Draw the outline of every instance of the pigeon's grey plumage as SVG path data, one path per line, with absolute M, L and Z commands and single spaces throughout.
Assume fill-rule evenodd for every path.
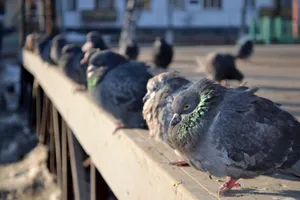
M 151 137 L 155 137 L 156 140 L 164 142 L 168 144 L 168 130 L 169 124 L 173 116 L 172 105 L 175 95 L 179 92 L 187 87 L 191 82 L 185 78 L 181 77 L 177 71 L 171 72 L 166 72 L 159 74 L 148 81 L 147 88 L 147 93 L 144 98 L 143 116 L 147 123 L 149 128 L 149 133 Z
M 125 57 L 119 54 L 109 50 L 105 50 L 94 54 L 90 59 L 87 72 L 88 82 L 88 89 L 94 101 L 107 112 L 120 121 L 123 126 L 130 128 L 141 128 L 146 126 L 146 123 L 143 118 L 142 114 L 143 102 L 142 100 L 146 93 L 146 87 L 148 80 L 153 76 L 147 71 L 147 67 L 144 63 L 135 61 L 130 61 Z
M 50 51 L 50 56 L 52 60 L 55 64 L 58 64 L 58 62 L 62 54 L 62 50 L 64 46 L 68 44 L 68 43 L 65 37 L 63 36 L 65 35 L 60 34 L 56 36 L 55 36 L 52 41 L 51 52 Z
M 219 192 L 223 193 L 233 187 L 238 178 L 252 178 L 267 172 L 273 172 L 278 170 L 300 174 L 300 124 L 291 114 L 279 107 L 273 102 L 269 100 L 255 95 L 256 89 L 249 89 L 248 87 L 226 88 L 207 79 L 202 79 L 180 93 L 175 99 L 172 106 L 174 115 L 169 128 L 169 137 L 173 146 L 183 154 L 196 169 L 205 171 L 216 176 L 229 176 L 231 179 L 221 187 Z
M 86 77 L 87 63 L 80 63 L 84 56 L 84 54 L 81 50 L 81 47 L 77 45 L 73 44 L 67 44 L 62 50 L 62 55 L 59 60 L 58 64 L 65 74 L 75 82 L 80 85 L 82 85 L 86 86 L 87 82 Z
M 86 37 L 87 37 L 87 41 L 85 43 L 82 47 L 82 51 L 85 52 L 91 48 L 99 49 L 101 50 L 105 50 L 109 48 L 105 41 L 104 40 L 102 36 L 99 32 L 95 31 L 92 31 L 88 33 Z
M 130 40 L 126 42 L 125 51 L 125 55 L 131 60 L 137 60 L 139 53 L 139 47 L 136 41 Z
M 159 68 L 164 68 L 164 69 L 168 68 L 168 67 L 172 61 L 173 57 L 173 47 L 172 45 L 167 43 L 164 38 L 157 37 L 154 42 L 153 45 L 153 61 L 156 67 Z

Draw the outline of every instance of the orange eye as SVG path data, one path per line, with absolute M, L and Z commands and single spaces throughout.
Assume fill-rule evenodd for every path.
M 187 110 L 190 106 L 190 104 L 185 104 L 184 106 L 184 110 Z

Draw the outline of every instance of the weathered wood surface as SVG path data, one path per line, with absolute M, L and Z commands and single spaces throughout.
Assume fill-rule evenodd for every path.
M 87 94 L 74 93 L 74 84 L 66 78 L 54 67 L 48 67 L 45 65 L 31 53 L 23 52 L 24 64 L 29 71 L 33 74 L 67 123 L 73 131 L 76 137 L 84 149 L 91 157 L 94 164 L 101 173 L 103 177 L 119 199 L 202 199 L 206 200 L 215 199 L 236 199 L 236 196 L 243 200 L 254 199 L 283 199 L 289 197 L 289 199 L 300 199 L 300 193 L 299 180 L 289 176 L 279 176 L 284 179 L 273 178 L 268 176 L 264 176 L 251 180 L 241 180 L 242 188 L 234 190 L 228 194 L 230 196 L 219 198 L 216 192 L 221 182 L 216 181 L 216 177 L 212 182 L 206 174 L 195 170 L 189 167 L 182 168 L 169 166 L 168 162 L 173 161 L 178 159 L 171 149 L 162 144 L 149 139 L 147 131 L 136 130 L 121 130 L 116 135 L 112 135 L 115 125 L 112 119 L 90 101 Z

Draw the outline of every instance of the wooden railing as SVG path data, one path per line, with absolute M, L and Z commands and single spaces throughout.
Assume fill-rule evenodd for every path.
M 115 124 L 103 111 L 91 102 L 87 93 L 74 93 L 75 85 L 55 67 L 44 63 L 35 55 L 30 52 L 23 51 L 23 60 L 25 68 L 35 77 L 33 93 L 36 99 L 36 126 L 40 141 L 49 146 L 49 169 L 56 175 L 58 185 L 62 187 L 63 199 L 84 199 L 105 199 L 107 183 L 118 199 L 168 200 L 179 199 L 202 199 L 207 200 L 218 199 L 217 195 L 211 192 L 200 184 L 199 178 L 209 181 L 207 175 L 194 170 L 190 167 L 186 168 L 172 167 L 167 163 L 179 159 L 169 147 L 149 139 L 148 132 L 140 130 L 120 130 L 113 136 Z M 91 157 L 90 188 L 87 179 L 85 169 L 82 163 L 89 156 Z M 105 181 L 101 180 L 100 172 Z M 194 177 L 193 173 L 198 175 Z

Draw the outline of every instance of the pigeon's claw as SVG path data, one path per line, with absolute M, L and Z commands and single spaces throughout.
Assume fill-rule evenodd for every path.
M 184 160 L 182 160 L 180 161 L 170 162 L 169 165 L 182 166 L 180 167 L 189 166 L 189 164 Z
M 118 130 L 128 128 L 122 123 L 117 123 L 117 125 L 114 131 L 113 132 L 113 136 Z
M 74 93 L 79 92 L 83 92 L 87 91 L 87 87 L 84 85 L 79 85 L 79 86 L 75 88 Z
M 238 183 L 237 182 L 238 179 L 230 178 L 229 180 L 222 185 L 221 186 L 219 189 L 218 194 L 220 195 L 224 195 L 224 193 L 230 190 L 234 187 L 240 187 L 240 184 Z
M 224 87 L 229 87 L 229 85 L 227 80 L 223 80 L 220 82 L 220 86 L 221 85 Z

